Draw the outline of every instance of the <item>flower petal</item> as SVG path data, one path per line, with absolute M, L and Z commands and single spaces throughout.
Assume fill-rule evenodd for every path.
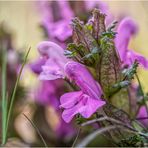
M 58 95 L 56 91 L 57 88 L 55 86 L 55 82 L 53 81 L 48 82 L 50 81 L 43 81 L 39 87 L 36 91 L 35 96 L 35 100 L 40 104 L 45 105 L 49 105 L 49 104 L 53 106 L 54 108 L 58 108 L 59 104 L 58 97 Z
M 47 57 L 51 58 L 58 60 L 61 59 L 66 60 L 66 57 L 64 55 L 64 49 L 60 47 L 60 46 L 53 42 L 47 41 L 43 41 L 39 43 L 37 47 L 38 50 L 40 54 L 44 56 L 49 56 Z
M 64 75 L 62 71 L 55 65 L 52 66 L 54 67 L 46 66 L 42 66 L 43 71 L 40 73 L 39 78 L 41 80 L 55 80 L 60 78 L 64 78 Z
M 124 63 L 128 49 L 129 42 L 132 36 L 136 34 L 138 29 L 136 24 L 135 23 L 131 18 L 127 17 L 128 18 L 124 18 L 120 23 L 117 30 L 117 34 L 115 40 L 115 44 L 120 56 L 121 59 Z
M 138 53 L 135 52 L 131 50 L 128 52 L 128 58 L 131 59 L 132 63 L 136 60 L 140 63 L 138 64 L 140 64 L 146 69 L 148 69 L 148 60 L 143 56 Z
M 148 116 L 146 109 L 146 107 L 144 106 L 142 106 L 139 111 L 138 116 L 137 114 L 137 118 L 147 118 Z M 148 125 L 148 119 L 142 119 L 144 120 L 140 120 L 143 124 L 144 125 L 147 127 Z
M 31 64 L 30 65 L 31 70 L 35 73 L 38 74 L 42 72 L 42 66 L 45 64 L 46 60 L 45 58 L 40 58 L 40 59 Z
M 74 106 L 72 105 L 75 105 L 71 102 L 73 104 L 70 104 L 72 107 L 73 106 L 73 107 L 66 109 L 63 111 L 62 117 L 65 122 L 69 123 L 76 114 L 80 113 L 84 118 L 88 118 L 97 111 L 97 109 L 103 106 L 104 104 L 105 106 L 105 101 L 101 101 L 94 99 L 93 100 L 90 96 L 83 94 L 83 96 L 81 95 L 80 97 L 81 99 L 78 104 Z
M 81 102 L 83 105 L 80 107 L 79 112 L 84 118 L 88 118 L 98 110 L 96 109 L 98 109 L 104 105 L 105 105 L 106 102 L 104 101 L 102 101 L 94 99 L 87 95 L 83 95 L 83 98 Z
M 65 94 L 61 96 L 60 100 L 61 104 L 60 107 L 66 108 L 70 108 L 74 106 L 76 102 L 78 102 L 81 95 L 82 95 L 82 91 L 75 91 L 77 92 L 73 92 L 65 93 Z
M 64 55 L 64 51 L 61 47 L 56 44 L 52 42 L 44 41 L 45 42 L 41 42 L 38 46 L 38 49 L 42 56 L 43 55 L 48 57 L 48 59 L 44 65 L 45 66 L 42 66 L 43 71 L 42 72 L 40 75 L 40 79 L 45 80 L 52 80 L 60 78 L 64 78 L 64 67 L 65 65 L 68 61 Z
M 95 99 L 96 99 L 100 98 L 102 94 L 102 90 L 101 90 L 100 86 L 98 86 L 96 82 L 91 75 L 85 66 L 79 63 L 75 62 L 68 62 L 65 66 L 65 72 L 67 76 L 70 80 L 72 80 L 80 87 L 83 92 L 91 96 Z
M 65 109 L 62 114 L 62 116 L 63 120 L 67 123 L 69 123 L 72 119 L 78 112 L 80 107 L 81 107 L 81 104 L 80 103 L 78 104 L 73 107 L 69 109 Z
M 54 37 L 57 37 L 60 41 L 64 41 L 69 38 L 72 34 L 72 31 L 69 25 L 68 26 L 69 22 L 70 21 L 63 20 L 65 21 L 61 21 L 56 23 L 55 24 L 53 27 L 53 31 L 52 32 Z

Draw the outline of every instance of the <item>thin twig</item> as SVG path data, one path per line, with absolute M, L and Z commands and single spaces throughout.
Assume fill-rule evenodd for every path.
M 74 147 L 77 141 L 81 131 L 81 128 L 79 128 L 77 134 L 77 135 L 73 143 L 71 148 L 75 148 Z
M 107 117 L 101 117 L 103 118 L 96 119 L 89 121 L 88 121 L 85 123 L 81 124 L 81 126 L 85 126 L 96 122 L 98 121 L 102 121 L 107 120 L 115 123 L 121 125 L 121 126 L 126 128 L 129 129 L 129 130 L 139 134 L 140 135 L 148 139 L 148 135 L 139 131 L 135 129 L 131 126 L 127 125 L 120 121 L 113 118 Z
M 98 121 L 102 121 L 107 120 L 114 122 L 118 123 L 116 124 L 121 124 L 121 122 L 113 118 L 108 117 L 106 116 L 107 117 L 102 117 L 98 119 L 94 119 L 86 122 L 80 125 L 83 126 L 89 125 Z
M 147 113 L 148 116 L 148 107 L 145 99 L 144 92 L 142 88 L 142 86 L 139 78 L 137 74 L 135 74 L 136 77 L 139 84 L 140 89 L 142 93 L 143 99 Z
M 48 148 L 48 147 L 45 141 L 38 128 L 33 122 L 31 119 L 29 119 L 23 112 L 24 117 L 28 120 L 35 129 L 37 132 L 42 141 L 46 148 Z
M 101 129 L 97 130 L 89 135 L 83 139 L 81 143 L 80 143 L 75 147 L 84 147 L 90 143 L 95 137 L 101 134 L 110 130 L 116 129 L 118 127 L 116 126 L 109 126 L 105 128 L 99 128 Z
M 120 129 L 127 131 L 130 131 L 132 133 L 136 133 L 140 135 L 146 137 L 144 138 L 148 138 L 148 135 L 140 132 L 132 128 L 127 127 L 122 125 L 115 125 L 113 126 L 109 126 L 105 128 L 101 128 L 98 130 L 97 130 L 89 135 L 85 138 L 83 139 L 81 143 L 76 146 L 79 147 L 84 147 L 90 143 L 95 137 L 101 134 L 110 130 L 117 129 L 117 128 Z

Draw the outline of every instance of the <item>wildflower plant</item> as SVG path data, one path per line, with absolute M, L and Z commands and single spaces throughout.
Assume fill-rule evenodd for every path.
M 65 50 L 55 43 L 48 41 L 41 42 L 38 46 L 38 49 L 43 59 L 46 59 L 43 63 L 42 69 L 40 68 L 39 79 L 47 81 L 56 81 L 62 78 L 72 89 L 72 91 L 64 93 L 60 98 L 60 103 L 59 108 L 63 111 L 62 116 L 63 120 L 67 123 L 71 123 L 74 119 L 80 128 L 91 125 L 95 130 L 83 140 L 79 142 L 78 146 L 85 146 L 99 134 L 102 134 L 112 141 L 113 144 L 117 146 L 144 146 L 144 143 L 147 143 L 147 129 L 141 124 L 137 118 L 137 115 L 141 106 L 144 106 L 147 110 L 147 96 L 143 91 L 142 87 L 137 74 L 138 67 L 142 65 L 146 69 L 148 61 L 143 56 L 138 54 L 133 51 L 128 49 L 128 44 L 132 35 L 136 33 L 137 28 L 133 20 L 129 18 L 126 18 L 121 21 L 116 32 L 115 28 L 118 22 L 114 22 L 107 26 L 105 21 L 106 19 L 106 14 L 102 13 L 98 9 L 94 9 L 92 13 L 92 17 L 85 23 L 77 18 L 72 19 L 71 23 L 72 29 L 72 34 L 73 42 L 68 44 Z M 136 86 L 133 80 L 137 79 L 138 83 Z M 97 127 L 92 126 L 96 122 Z M 138 92 L 140 92 L 138 96 Z

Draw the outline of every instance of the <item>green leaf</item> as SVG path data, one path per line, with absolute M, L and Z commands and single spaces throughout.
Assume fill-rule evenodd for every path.
M 124 79 L 132 80 L 133 79 L 135 74 L 136 74 L 138 66 L 138 62 L 136 60 L 128 69 L 124 69 L 122 72 L 125 78 Z
M 124 81 L 122 81 L 117 83 L 112 86 L 114 88 L 121 88 L 119 89 L 124 88 L 130 85 L 130 81 L 126 80 Z

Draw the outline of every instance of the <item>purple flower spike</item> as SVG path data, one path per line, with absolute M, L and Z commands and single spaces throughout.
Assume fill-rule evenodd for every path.
M 130 18 L 126 18 L 122 20 L 118 27 L 117 31 L 118 33 L 115 40 L 116 47 L 118 50 L 121 60 L 122 61 L 124 65 L 131 65 L 136 59 L 144 68 L 148 68 L 148 60 L 141 55 L 133 51 L 134 50 L 129 50 L 128 47 L 131 37 L 135 35 L 136 34 L 138 29 L 137 26 L 134 21 Z
M 100 87 L 93 78 L 86 68 L 82 65 L 76 62 L 68 62 L 65 66 L 65 71 L 66 75 L 69 79 L 73 81 L 79 86 L 81 90 L 64 94 L 60 99 L 61 105 L 59 106 L 65 109 L 63 112 L 62 116 L 65 122 L 70 122 L 75 115 L 79 113 L 85 118 L 89 118 L 93 113 L 95 113 L 98 108 L 102 107 L 105 103 L 105 101 L 101 100 L 102 92 Z
M 39 77 L 42 80 L 54 80 L 59 78 L 63 78 L 65 77 L 64 70 L 64 66 L 68 61 L 68 60 L 64 55 L 64 51 L 61 47 L 56 44 L 52 42 L 44 41 L 45 42 L 41 42 L 38 46 L 38 49 L 41 55 L 44 56 L 48 57 L 48 59 L 44 65 L 42 67 L 42 71 Z

